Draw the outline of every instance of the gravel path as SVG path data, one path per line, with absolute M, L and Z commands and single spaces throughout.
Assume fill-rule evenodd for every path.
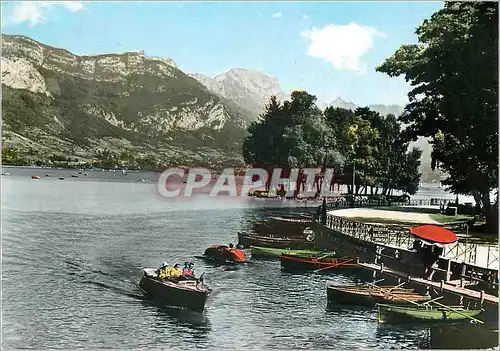
M 347 209 L 329 211 L 328 214 L 349 218 L 368 218 L 373 219 L 377 218 L 395 221 L 408 222 L 420 223 L 433 224 L 440 224 L 431 218 L 429 214 L 423 213 L 418 213 L 398 211 L 380 210 L 375 209 L 357 208 Z

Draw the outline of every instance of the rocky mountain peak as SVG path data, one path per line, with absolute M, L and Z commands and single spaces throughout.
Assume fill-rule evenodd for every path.
M 282 91 L 278 79 L 264 73 L 249 69 L 239 68 L 232 68 L 211 78 L 203 74 L 195 73 L 189 75 L 197 80 L 211 91 L 223 97 L 232 101 L 245 110 L 250 111 L 254 117 L 263 112 L 265 104 L 267 104 L 272 95 L 276 95 L 278 99 L 283 100 L 290 97 Z

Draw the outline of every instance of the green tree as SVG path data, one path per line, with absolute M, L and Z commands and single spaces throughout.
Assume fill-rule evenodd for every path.
M 405 131 L 408 137 L 415 140 L 417 136 L 431 136 L 433 166 L 443 169 L 450 176 L 443 182 L 453 192 L 459 194 L 472 194 L 485 216 L 490 214 L 489 192 L 497 187 L 498 178 L 498 2 L 447 2 L 442 9 L 423 22 L 417 29 L 419 44 L 402 46 L 376 70 L 392 76 L 405 75 L 406 80 L 414 87 L 408 95 L 410 101 L 401 120 L 412 125 Z
M 265 111 L 256 122 L 252 123 L 248 130 L 250 135 L 243 142 L 243 153 L 245 162 L 260 167 L 265 167 L 269 170 L 275 167 L 279 167 L 287 169 L 292 168 L 321 167 L 341 167 L 342 157 L 336 148 L 335 137 L 321 110 L 316 106 L 316 97 L 303 91 L 296 91 L 291 94 L 291 100 L 280 103 L 273 95 Z

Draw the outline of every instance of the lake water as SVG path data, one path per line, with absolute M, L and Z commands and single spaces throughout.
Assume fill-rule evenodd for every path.
M 237 242 L 237 231 L 249 229 L 255 219 L 291 210 L 284 208 L 268 208 L 263 200 L 243 199 L 229 201 L 215 200 L 200 196 L 190 201 L 178 202 L 164 199 L 157 194 L 153 173 L 131 173 L 124 177 L 120 173 L 90 172 L 83 178 L 70 178 L 74 171 L 4 168 L 2 172 L 10 172 L 11 176 L 2 176 L 2 348 L 119 348 L 210 348 L 223 349 L 318 348 L 349 349 L 366 348 L 491 347 L 499 335 L 488 331 L 498 326 L 477 327 L 464 323 L 457 326 L 378 326 L 375 309 L 326 309 L 326 283 L 330 281 L 341 284 L 353 282 L 353 278 L 341 275 L 295 274 L 283 273 L 277 261 L 260 261 L 235 269 L 211 266 L 193 258 L 211 244 Z M 215 289 L 202 315 L 159 305 L 145 297 L 137 285 L 143 267 L 157 267 L 162 260 L 171 263 L 193 261 L 198 275 L 206 271 L 206 282 Z M 456 335 L 482 335 L 463 340 Z M 149 178 L 151 183 L 137 183 L 138 178 Z M 39 174 L 43 179 L 31 180 L 29 176 Z

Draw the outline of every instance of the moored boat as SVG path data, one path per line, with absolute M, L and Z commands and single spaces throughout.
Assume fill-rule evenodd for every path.
M 327 285 L 327 298 L 329 302 L 333 302 L 339 304 L 346 304 L 372 306 L 378 303 L 405 304 L 424 302 L 432 298 L 428 295 L 423 295 L 416 292 L 412 289 L 408 289 L 397 287 L 386 286 L 374 287 L 364 285 L 348 286 L 341 286 Z
M 199 256 L 199 258 L 205 259 L 219 263 L 227 264 L 246 263 L 246 256 L 243 250 L 236 249 L 231 246 L 233 245 L 228 246 L 222 245 L 213 245 L 206 249 L 203 256 Z
M 40 176 L 36 175 L 34 175 L 30 177 L 32 178 L 30 179 L 40 179 Z
M 332 258 L 327 254 L 320 256 L 312 257 L 293 255 L 285 254 L 281 254 L 280 259 L 281 265 L 284 270 L 293 271 L 311 270 L 320 271 L 324 271 L 336 268 L 357 268 L 355 260 L 347 257 L 337 258 Z
M 406 322 L 449 322 L 458 321 L 466 319 L 471 319 L 475 320 L 475 316 L 479 315 L 483 311 L 480 309 L 466 309 L 460 306 L 454 307 L 441 305 L 437 306 L 423 305 L 407 306 L 384 304 L 377 304 L 378 308 L 378 319 L 379 323 L 389 323 L 393 322 L 397 323 Z
M 280 216 L 274 216 L 270 217 L 270 219 L 281 222 L 294 223 L 300 223 L 309 224 L 313 223 L 313 220 L 312 216 L 305 215 L 295 216 L 291 216 L 284 215 Z
M 251 246 L 251 251 L 252 257 L 272 257 L 279 258 L 283 254 L 295 255 L 302 256 L 313 256 L 317 257 L 322 255 L 329 254 L 335 255 L 335 252 L 329 252 L 314 250 L 290 249 L 263 247 L 255 246 Z
M 255 222 L 253 228 L 254 232 L 260 235 L 266 235 L 273 234 L 277 236 L 284 236 L 291 237 L 295 238 L 304 236 L 304 230 L 306 230 L 310 224 L 301 222 L 281 222 L 270 220 L 264 221 Z
M 264 236 L 251 233 L 238 232 L 238 245 L 245 247 L 255 246 L 266 247 L 280 248 L 301 249 L 309 249 L 314 247 L 314 236 L 309 234 L 307 237 L 277 237 L 273 235 Z
M 212 290 L 199 280 L 182 280 L 178 281 L 166 279 L 163 280 L 158 277 L 155 269 L 147 268 L 143 270 L 139 285 L 142 290 L 154 297 L 160 299 L 169 304 L 174 306 L 187 308 L 197 312 L 201 312 L 204 310 L 206 302 Z

